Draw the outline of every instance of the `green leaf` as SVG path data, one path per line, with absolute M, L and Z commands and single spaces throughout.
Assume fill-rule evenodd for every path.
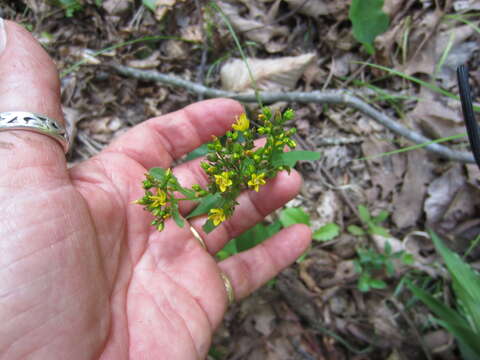
M 235 238 L 227 242 L 227 243 L 222 250 L 219 251 L 216 255 L 216 256 L 220 261 L 238 253 L 238 252 L 236 240 Z
M 359 279 L 357 284 L 357 288 L 362 292 L 368 292 L 370 289 L 370 282 L 371 280 L 369 276 L 367 275 L 362 274 Z
M 157 180 L 160 181 L 162 181 L 165 175 L 166 171 L 165 169 L 158 167 L 154 167 L 149 170 L 149 174 Z
M 386 284 L 383 280 L 377 279 L 372 279 L 369 281 L 369 285 L 371 288 L 378 289 L 382 289 L 386 288 L 387 285 Z
M 321 155 L 320 153 L 311 151 L 292 151 L 275 154 L 272 158 L 272 165 L 276 167 L 277 166 L 285 166 L 294 167 L 297 161 L 303 160 L 307 160 L 314 161 L 319 159 Z
M 480 357 L 480 343 L 478 340 L 478 334 L 471 330 L 467 321 L 459 313 L 443 304 L 428 293 L 407 281 L 407 285 L 414 294 L 417 297 L 429 307 L 441 320 L 439 323 L 455 336 L 460 341 L 471 349 L 475 353 L 477 357 Z
M 381 226 L 376 225 L 372 223 L 369 223 L 368 226 L 369 232 L 372 234 L 376 234 L 385 237 L 390 237 L 390 235 L 387 229 Z
M 355 236 L 361 236 L 365 235 L 365 231 L 360 227 L 355 225 L 351 225 L 347 227 L 347 231 L 351 234 Z
M 152 11 L 155 12 L 157 5 L 157 1 L 155 0 L 142 0 L 143 5 Z
M 202 228 L 207 234 L 213 231 L 216 227 L 211 220 L 207 220 L 203 226 L 202 227 Z
M 281 229 L 282 224 L 278 221 L 274 223 L 267 226 L 260 224 L 255 225 L 254 227 L 248 230 L 236 238 L 236 242 L 237 248 L 239 252 L 245 251 L 261 243 L 276 233 Z
M 392 247 L 389 241 L 386 241 L 384 248 L 385 254 L 390 255 L 392 254 Z
M 443 258 L 452 278 L 453 286 L 458 303 L 466 313 L 469 318 L 471 318 L 472 326 L 477 332 L 480 332 L 480 275 L 476 272 L 455 253 L 446 247 L 439 237 L 434 233 L 430 231 L 430 235 L 434 243 L 437 250 Z
M 209 150 L 208 149 L 207 144 L 204 144 L 187 154 L 186 158 L 185 156 L 185 161 L 189 161 L 206 155 L 207 154 Z
M 366 224 L 370 222 L 371 220 L 370 212 L 368 210 L 364 205 L 358 205 L 358 208 L 359 216 L 362 222 Z
M 378 224 L 386 220 L 389 216 L 389 212 L 384 210 L 382 210 L 378 215 L 372 218 L 373 222 L 376 224 Z
M 340 228 L 337 224 L 333 223 L 329 223 L 325 225 L 316 230 L 313 234 L 313 239 L 319 241 L 329 241 L 333 239 L 338 236 L 340 232 Z
M 354 264 L 354 268 L 355 272 L 360 274 L 361 272 L 362 274 L 362 266 L 358 260 L 354 260 L 353 262 Z
M 184 225 L 184 221 L 182 217 L 181 217 L 179 213 L 178 204 L 172 204 L 172 216 L 175 222 L 179 227 L 183 227 Z
M 353 29 L 352 29 L 355 39 L 364 45 L 367 52 L 372 55 L 375 52 L 374 47 L 374 41 L 377 36 L 385 32 L 389 26 L 389 17 L 382 10 L 384 2 L 383 0 L 352 0 L 349 12 L 349 18 L 352 23 Z
M 385 266 L 387 274 L 387 275 L 392 276 L 395 274 L 395 268 L 392 261 L 388 260 L 385 262 Z
M 299 208 L 287 208 L 281 211 L 279 218 L 281 223 L 283 227 L 287 227 L 292 225 L 295 224 L 303 224 L 310 225 L 310 216 L 303 210 Z
M 203 198 L 195 209 L 186 217 L 187 219 L 208 213 L 210 209 L 218 207 L 222 199 L 220 194 L 209 194 Z
M 402 262 L 406 265 L 412 265 L 414 262 L 414 256 L 412 254 L 405 252 L 403 252 L 401 259 Z

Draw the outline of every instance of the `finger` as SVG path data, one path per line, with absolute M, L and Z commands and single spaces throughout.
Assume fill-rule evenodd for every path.
M 283 230 L 266 241 L 245 252 L 240 253 L 225 260 L 219 263 L 219 267 L 228 277 L 231 281 L 234 291 L 236 300 L 244 298 L 260 287 L 297 259 L 307 248 L 311 240 L 311 229 L 305 225 L 294 225 Z
M 111 144 L 105 151 L 122 153 L 138 162 L 146 169 L 157 166 L 166 168 L 171 166 L 171 162 L 212 139 L 212 135 L 221 136 L 230 128 L 235 119 L 244 110 L 238 102 L 228 99 L 213 99 L 195 103 L 180 110 L 160 117 L 154 118 L 136 126 Z
M 237 200 L 239 203 L 235 209 L 233 216 L 228 219 L 208 234 L 203 231 L 202 226 L 207 220 L 207 216 L 201 216 L 190 220 L 190 222 L 204 240 L 208 250 L 211 254 L 215 254 L 224 247 L 229 240 L 239 235 L 263 220 L 266 216 L 282 206 L 287 202 L 297 195 L 302 183 L 302 179 L 296 171 L 292 171 L 289 175 L 287 172 L 281 172 L 276 177 L 260 188 L 259 192 L 249 190 L 242 193 Z
M 28 31 L 13 22 L 0 20 L 0 33 L 2 33 L 1 22 L 4 26 L 6 42 L 4 50 L 0 54 L 0 112 L 15 111 L 24 111 L 33 112 L 45 115 L 63 123 L 63 119 L 60 102 L 60 86 L 55 65 L 46 53 Z M 66 178 L 65 156 L 61 147 L 55 140 L 45 135 L 23 130 L 0 131 L 0 155 L 2 159 L 0 166 L 0 174 L 7 174 L 7 170 L 17 170 L 16 175 L 27 176 L 27 179 L 33 177 L 32 168 L 47 169 L 42 175 L 51 179 Z M 8 179 L 0 176 L 0 184 L 2 180 L 11 182 L 12 178 Z M 35 182 L 39 180 L 39 174 L 35 174 Z

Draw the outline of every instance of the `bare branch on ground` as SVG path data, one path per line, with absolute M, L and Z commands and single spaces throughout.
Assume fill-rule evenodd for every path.
M 362 113 L 378 123 L 384 126 L 396 134 L 404 137 L 417 144 L 425 144 L 433 140 L 407 128 L 358 98 L 352 91 L 344 90 L 326 90 L 324 91 L 298 92 L 266 92 L 260 93 L 261 100 L 266 104 L 282 101 L 304 103 L 312 103 L 338 105 L 346 105 Z M 190 91 L 211 98 L 222 97 L 231 98 L 243 102 L 258 102 L 254 94 L 240 94 L 207 87 L 203 85 L 173 76 L 160 73 L 156 71 L 148 70 L 140 70 L 121 65 L 114 64 L 109 66 L 114 69 L 119 73 L 125 76 L 147 81 L 157 82 L 182 87 Z M 435 153 L 446 159 L 466 163 L 475 163 L 472 153 L 453 150 L 445 146 L 434 143 L 423 146 L 425 149 Z

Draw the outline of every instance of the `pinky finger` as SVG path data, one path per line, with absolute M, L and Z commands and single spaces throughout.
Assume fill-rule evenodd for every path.
M 239 300 L 249 295 L 295 261 L 306 249 L 310 243 L 311 239 L 311 229 L 305 225 L 293 225 L 283 230 L 264 242 L 247 251 L 240 253 L 225 260 L 219 263 L 220 269 L 230 278 L 235 294 L 235 299 Z

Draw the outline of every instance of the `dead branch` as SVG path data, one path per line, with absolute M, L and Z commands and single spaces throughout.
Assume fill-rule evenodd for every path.
M 346 105 L 362 113 L 378 123 L 384 126 L 396 134 L 404 137 L 417 144 L 421 144 L 431 142 L 432 140 L 416 132 L 407 128 L 358 98 L 352 91 L 344 90 L 332 90 L 330 91 L 292 92 L 268 92 L 260 93 L 261 100 L 266 104 L 282 101 L 304 103 L 313 103 L 337 105 Z M 163 74 L 156 71 L 148 70 L 140 70 L 125 66 L 113 64 L 109 66 L 122 75 L 146 81 L 160 82 L 166 84 L 182 87 L 192 92 L 211 98 L 221 97 L 230 98 L 243 102 L 257 102 L 255 94 L 242 94 L 210 88 L 200 84 L 189 81 L 170 75 Z M 428 144 L 424 148 L 450 160 L 466 163 L 475 163 L 472 153 L 467 152 L 460 152 L 439 144 Z

